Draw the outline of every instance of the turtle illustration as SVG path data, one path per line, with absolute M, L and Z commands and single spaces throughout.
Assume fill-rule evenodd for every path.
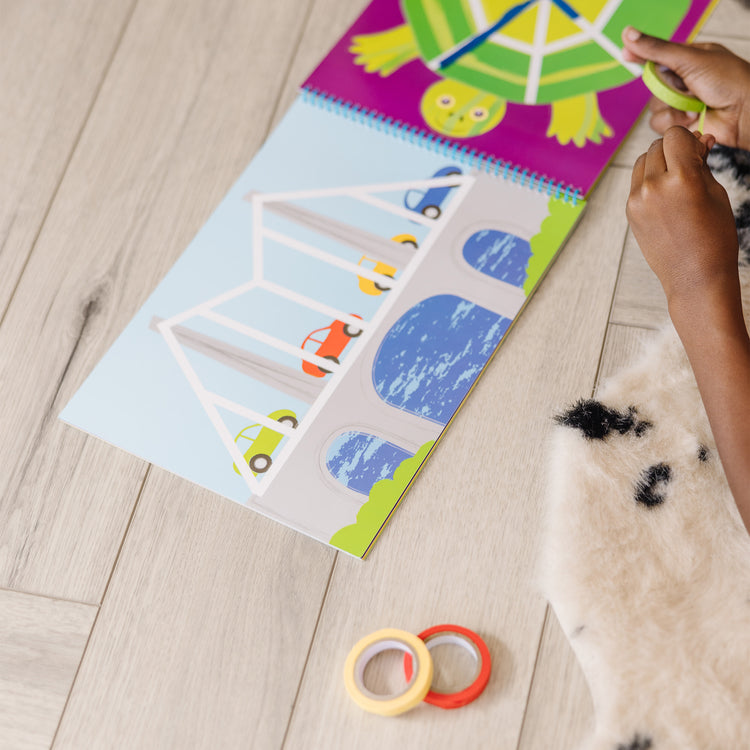
M 688 0 L 441 0 L 402 0 L 401 5 L 406 23 L 382 32 L 353 36 L 350 51 L 366 72 L 387 76 L 408 63 L 419 60 L 441 78 L 425 90 L 419 107 L 428 127 L 446 136 L 468 138 L 488 132 L 503 120 L 508 102 L 552 106 L 547 137 L 556 137 L 561 144 L 573 143 L 579 147 L 612 135 L 612 130 L 600 115 L 597 92 L 627 83 L 640 75 L 640 67 L 624 61 L 621 54 L 621 31 L 632 23 L 653 36 L 670 37 L 691 5 Z

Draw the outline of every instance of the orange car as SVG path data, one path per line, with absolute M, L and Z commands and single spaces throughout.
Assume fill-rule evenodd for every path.
M 302 344 L 302 348 L 337 364 L 339 363 L 338 357 L 347 345 L 350 339 L 360 335 L 362 330 L 336 319 L 331 325 L 313 331 L 305 339 Z M 322 377 L 331 372 L 303 359 L 302 368 L 304 372 L 315 377 Z M 360 315 L 352 314 L 352 316 L 361 319 Z

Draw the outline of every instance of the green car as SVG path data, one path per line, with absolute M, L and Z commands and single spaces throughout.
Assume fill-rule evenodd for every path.
M 242 451 L 245 444 L 239 441 L 246 441 L 247 447 L 244 451 L 244 458 L 254 475 L 262 474 L 268 471 L 272 464 L 272 454 L 282 440 L 284 435 L 260 424 L 252 424 L 240 431 L 234 441 Z M 295 429 L 299 423 L 294 412 L 283 409 L 275 411 L 268 415 L 269 419 L 288 425 Z M 234 472 L 241 474 L 236 464 L 233 464 Z

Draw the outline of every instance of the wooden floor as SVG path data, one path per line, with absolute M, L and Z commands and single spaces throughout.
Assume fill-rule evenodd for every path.
M 593 708 L 581 673 L 535 581 L 544 503 L 546 439 L 555 409 L 596 389 L 597 380 L 623 364 L 665 318 L 662 295 L 627 231 L 624 208 L 633 160 L 652 139 L 645 122 L 638 125 L 595 190 L 585 217 L 366 562 L 356 561 L 62 424 L 56 416 L 212 211 L 289 105 L 300 82 L 360 11 L 360 0 L 0 0 L 0 746 L 1 750 L 149 748 L 418 748 L 573 749 L 590 727 Z M 386 625 L 417 631 L 441 621 L 462 624 L 484 634 L 494 658 L 494 675 L 482 699 L 458 712 L 446 712 L 424 705 L 399 719 L 381 719 L 361 712 L 346 696 L 340 672 L 347 652 L 361 636 Z M 739 0 L 723 0 L 701 34 L 750 58 L 750 13 Z

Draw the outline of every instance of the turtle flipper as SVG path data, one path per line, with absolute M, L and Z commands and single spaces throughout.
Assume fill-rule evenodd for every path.
M 554 136 L 563 146 L 572 140 L 576 146 L 581 147 L 585 146 L 587 142 L 601 143 L 602 138 L 612 136 L 613 132 L 611 128 L 602 117 L 598 105 L 596 92 L 592 92 L 561 100 L 552 103 L 552 116 L 546 136 L 550 137 Z
M 356 55 L 354 62 L 363 66 L 366 72 L 378 72 L 382 77 L 386 77 L 402 66 L 419 56 L 419 52 L 414 34 L 410 26 L 402 25 L 383 32 L 354 36 L 349 51 Z

